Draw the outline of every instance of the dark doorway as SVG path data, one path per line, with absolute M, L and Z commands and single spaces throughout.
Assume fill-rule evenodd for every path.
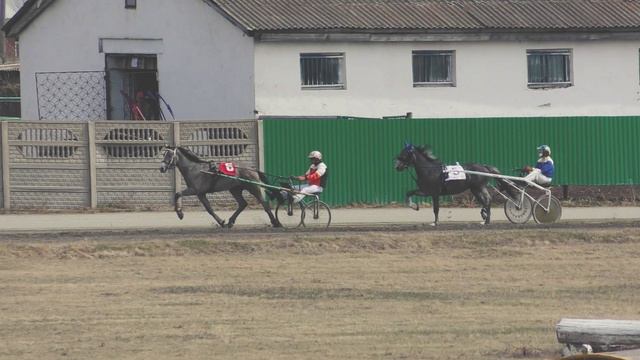
M 160 109 L 157 96 L 159 88 L 158 84 L 157 59 L 156 55 L 122 54 L 106 54 L 106 66 L 108 90 L 108 119 L 113 120 L 160 120 Z

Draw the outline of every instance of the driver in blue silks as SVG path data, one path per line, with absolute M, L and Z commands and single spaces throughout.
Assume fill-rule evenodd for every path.
M 535 167 L 526 166 L 522 171 L 529 174 L 524 177 L 528 180 L 536 183 L 543 186 L 551 184 L 555 169 L 553 160 L 550 155 L 551 155 L 551 148 L 547 145 L 542 145 L 537 148 L 539 158 L 536 162 Z

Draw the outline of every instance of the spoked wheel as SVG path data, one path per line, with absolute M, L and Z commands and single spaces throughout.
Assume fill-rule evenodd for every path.
M 558 199 L 551 195 L 544 195 L 538 198 L 533 208 L 533 214 L 534 220 L 538 223 L 544 224 L 548 224 L 556 222 L 561 216 L 562 210 L 560 202 Z M 548 211 L 545 210 L 545 206 L 549 205 Z
M 291 211 L 289 211 L 287 202 L 277 204 L 276 211 L 276 217 L 284 228 L 295 228 L 301 226 L 303 222 L 304 206 L 301 202 L 297 203 L 291 204 Z
M 532 208 L 533 208 L 530 198 L 524 197 L 521 204 L 519 204 L 515 201 L 507 200 L 504 205 L 505 214 L 507 218 L 511 223 L 516 224 L 524 224 L 531 218 L 532 214 Z
M 325 228 L 330 226 L 331 220 L 331 212 L 329 206 L 325 203 L 319 200 L 310 202 L 306 205 L 304 209 L 303 220 L 303 225 L 308 228 Z

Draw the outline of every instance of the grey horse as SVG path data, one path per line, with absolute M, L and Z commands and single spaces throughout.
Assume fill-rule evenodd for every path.
M 239 178 L 248 180 L 252 183 L 217 175 L 202 172 L 203 164 L 210 164 L 211 162 L 203 160 L 190 150 L 184 147 L 165 147 L 164 155 L 161 164 L 160 171 L 164 173 L 173 168 L 177 167 L 187 185 L 186 189 L 175 194 L 175 210 L 178 217 L 183 220 L 184 215 L 182 208 L 182 197 L 196 195 L 207 211 L 216 221 L 219 226 L 231 228 L 235 223 L 237 217 L 248 205 L 242 194 L 243 190 L 247 190 L 260 202 L 268 216 L 273 227 L 278 227 L 282 226 L 272 212 L 268 202 L 263 198 L 263 189 L 255 183 L 261 183 L 266 180 L 263 174 L 256 170 L 241 168 L 237 169 Z M 229 190 L 239 206 L 229 219 L 227 223 L 216 214 L 208 200 L 205 194 Z

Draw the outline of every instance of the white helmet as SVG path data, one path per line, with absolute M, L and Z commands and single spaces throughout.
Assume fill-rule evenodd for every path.
M 314 158 L 320 160 L 322 160 L 322 156 L 321 152 L 314 150 L 309 153 L 308 158 Z
M 541 145 L 539 146 L 538 146 L 537 150 L 541 157 L 543 153 L 545 150 L 550 156 L 551 154 L 551 150 L 549 146 L 547 145 Z

